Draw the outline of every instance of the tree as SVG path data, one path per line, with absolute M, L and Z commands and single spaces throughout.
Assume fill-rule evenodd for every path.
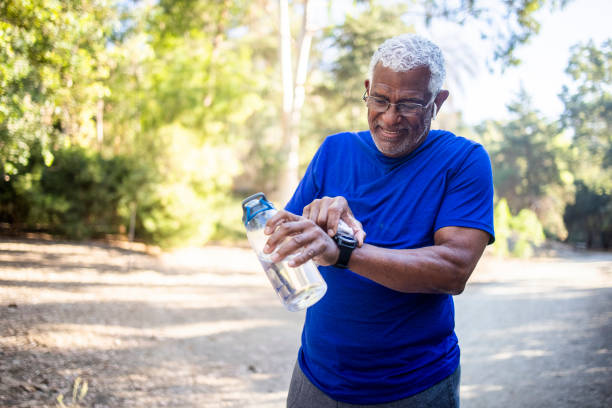
M 313 102 L 308 104 L 304 117 L 308 119 L 301 129 L 307 133 L 315 127 L 319 133 L 323 129 L 335 131 L 364 126 L 363 110 L 359 100 L 369 60 L 376 47 L 387 38 L 400 33 L 414 31 L 414 23 L 424 21 L 443 20 L 462 25 L 477 26 L 483 38 L 489 39 L 494 50 L 494 58 L 506 66 L 520 63 L 514 53 L 517 47 L 539 31 L 539 26 L 534 13 L 546 5 L 553 9 L 564 6 L 567 0 L 533 0 L 501 1 L 494 4 L 489 1 L 464 1 L 450 5 L 447 1 L 429 0 L 419 0 L 408 6 L 403 2 L 389 2 L 365 1 L 355 1 L 353 9 L 340 24 L 317 30 L 312 27 L 308 0 L 303 0 L 299 9 L 303 12 L 302 33 L 297 47 L 300 51 L 297 73 L 305 75 L 293 81 L 291 77 L 292 68 L 289 43 L 291 39 L 288 0 L 280 0 L 280 32 L 282 76 L 284 85 L 282 114 L 285 170 L 281 179 L 281 196 L 286 197 L 297 180 L 297 166 L 299 142 L 298 128 L 300 124 L 303 89 L 309 88 L 313 90 L 308 96 Z M 308 50 L 315 31 L 320 32 L 319 44 L 331 45 L 338 57 L 334 62 L 318 61 L 323 72 L 312 73 L 317 78 L 310 88 L 306 83 L 305 68 L 308 61 Z
M 564 1 L 500 1 L 498 8 L 483 1 L 462 2 L 452 11 L 444 1 L 418 0 L 408 6 L 392 3 L 354 1 L 347 18 L 324 28 L 310 8 L 316 1 L 260 0 L 165 0 L 141 2 L 85 0 L 0 1 L 0 221 L 12 223 L 18 218 L 32 228 L 60 231 L 66 220 L 74 224 L 63 230 L 85 237 L 88 231 L 122 232 L 130 219 L 137 238 L 163 244 L 184 244 L 190 236 L 201 244 L 230 224 L 239 229 L 239 216 L 230 211 L 238 200 L 232 195 L 257 189 L 289 191 L 297 179 L 297 164 L 305 164 L 325 133 L 366 126 L 361 96 L 369 58 L 377 45 L 389 36 L 412 30 L 412 21 L 446 20 L 468 25 L 479 19 L 491 34 L 499 29 L 499 19 L 488 21 L 489 13 L 500 13 L 532 34 L 536 32 L 532 13 L 544 4 L 560 4 Z M 285 53 L 283 70 L 279 61 L 279 40 L 282 34 Z M 86 196 L 63 192 L 72 185 L 86 190 Z M 100 178 L 116 164 L 122 170 L 109 175 L 110 184 Z M 490 35 L 495 44 L 505 44 L 509 37 Z M 113 225 L 93 226 L 94 218 Z M 82 174 L 84 183 L 70 184 Z M 280 4 L 284 4 L 283 19 L 280 24 Z M 337 3 L 326 2 L 330 12 Z M 286 91 L 283 105 L 283 76 Z
M 506 122 L 493 122 L 480 127 L 484 142 L 487 147 L 492 160 L 494 181 L 497 195 L 506 199 L 512 212 L 516 214 L 522 209 L 529 209 L 535 212 L 542 223 L 547 233 L 560 239 L 565 239 L 567 235 L 562 218 L 563 209 L 570 198 L 571 189 L 568 184 L 572 182 L 563 153 L 565 147 L 564 136 L 555 124 L 547 123 L 531 105 L 530 97 L 521 89 L 516 101 L 507 106 L 514 118 Z
M 305 98 L 305 84 L 307 77 L 307 71 L 312 39 L 315 28 L 312 16 L 312 3 L 307 0 L 302 1 L 303 12 L 302 27 L 299 42 L 299 52 L 297 60 L 295 79 L 293 77 L 293 65 L 292 61 L 290 20 L 288 0 L 279 0 L 279 18 L 280 28 L 279 32 L 280 46 L 280 54 L 283 96 L 282 110 L 283 150 L 287 159 L 285 168 L 281 173 L 281 178 L 279 184 L 279 198 L 283 203 L 288 201 L 299 180 L 299 135 L 297 131 Z
M 591 41 L 585 44 L 574 45 L 566 71 L 574 82 L 564 87 L 560 96 L 566 107 L 560 121 L 569 129 L 573 137 L 570 153 L 572 170 L 576 177 L 576 193 L 572 204 L 567 207 L 564 216 L 569 232 L 569 240 L 576 242 L 584 242 L 588 248 L 599 247 L 610 248 L 612 244 L 612 90 L 610 86 L 612 82 L 612 39 L 608 39 L 598 47 Z
M 52 148 L 63 143 L 82 144 L 95 144 L 97 139 L 95 118 L 98 111 L 98 101 L 109 93 L 104 81 L 108 77 L 109 65 L 105 41 L 118 18 L 113 3 L 103 6 L 92 0 L 68 1 L 43 0 L 36 2 L 22 0 L 0 1 L 0 164 L 3 178 L 16 176 L 18 167 L 27 164 L 32 143 L 42 142 L 43 152 L 47 165 L 53 161 Z
M 401 17 L 406 6 L 399 6 L 393 9 L 373 6 L 354 16 L 348 15 L 342 25 L 328 28 L 325 34 L 331 41 L 331 45 L 337 52 L 335 59 L 332 63 L 328 63 L 329 69 L 323 72 L 313 90 L 313 97 L 317 102 L 309 105 L 312 111 L 309 121 L 316 127 L 323 130 L 328 134 L 349 129 L 367 128 L 367 122 L 363 102 L 360 98 L 364 90 L 364 80 L 368 74 L 368 67 L 371 56 L 381 43 L 392 36 L 414 31 L 413 27 L 406 24 Z
M 608 192 L 612 192 L 612 89 L 610 85 L 612 81 L 612 39 L 607 39 L 598 48 L 591 40 L 586 44 L 578 44 L 572 47 L 572 53 L 566 71 L 573 81 L 572 85 L 564 86 L 560 97 L 565 106 L 561 119 L 563 125 L 569 129 L 573 136 L 573 169 L 578 178 L 582 179 L 589 187 L 601 188 Z
M 135 194 L 129 206 L 138 210 L 137 223 L 140 234 L 154 241 L 170 244 L 184 244 L 190 239 L 197 243 L 206 242 L 215 232 L 220 221 L 218 207 L 227 204 L 233 180 L 241 171 L 241 148 L 249 134 L 244 131 L 244 123 L 262 107 L 259 88 L 263 86 L 253 66 L 251 48 L 239 36 L 231 37 L 233 31 L 240 28 L 249 10 L 242 2 L 183 1 L 161 1 L 134 11 L 131 31 L 124 36 L 116 68 L 113 72 L 111 94 L 107 101 L 110 135 L 108 142 L 114 153 L 123 152 L 135 155 L 149 167 L 156 182 L 151 194 Z
M 249 10 L 246 2 L 230 1 L 215 2 L 199 1 L 115 2 L 46 0 L 39 2 L 14 1 L 0 3 L 2 56 L 0 71 L 0 151 L 4 173 L 0 188 L 0 219 L 13 223 L 17 214 L 28 226 L 57 231 L 72 208 L 82 208 L 78 194 L 60 194 L 62 190 L 87 188 L 87 197 L 109 194 L 113 197 L 99 197 L 98 203 L 113 202 L 96 210 L 96 219 L 111 223 L 105 231 L 120 231 L 127 218 L 135 220 L 137 237 L 163 245 L 184 244 L 189 237 L 204 243 L 219 226 L 219 207 L 228 204 L 233 178 L 240 172 L 240 147 L 247 136 L 242 124 L 262 106 L 257 75 L 252 65 L 251 48 L 232 31 L 240 28 Z M 112 189 L 102 182 L 104 163 L 114 163 L 114 159 L 127 163 L 119 180 Z M 70 231 L 86 231 L 92 216 L 85 209 L 69 220 L 76 225 Z M 69 181 L 81 173 L 87 182 L 73 185 Z M 67 177 L 47 177 L 54 172 Z
M 606 249 L 612 248 L 612 195 L 601 190 L 597 190 L 590 187 L 580 180 L 576 181 L 576 193 L 574 201 L 566 207 L 564 214 L 564 219 L 566 223 L 569 234 L 570 241 L 578 243 L 582 243 L 588 248 L 596 248 L 600 247 Z
M 518 65 L 521 61 L 516 57 L 515 53 L 518 48 L 529 41 L 533 35 L 539 34 L 540 24 L 536 17 L 537 12 L 546 7 L 552 10 L 563 8 L 570 0 L 505 0 L 501 1 L 479 0 L 464 0 L 456 2 L 449 2 L 445 0 L 425 0 L 421 2 L 422 8 L 409 14 L 424 18 L 427 24 L 439 19 L 449 21 L 464 26 L 469 26 L 478 31 L 483 40 L 487 40 L 494 51 L 493 59 L 500 62 L 503 67 Z

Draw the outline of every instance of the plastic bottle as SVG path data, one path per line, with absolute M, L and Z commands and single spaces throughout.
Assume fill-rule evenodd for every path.
M 288 263 L 296 254 L 290 255 L 281 261 L 274 263 L 271 259 L 271 254 L 263 254 L 263 248 L 269 236 L 264 234 L 265 223 L 277 212 L 272 203 L 268 201 L 263 193 L 258 193 L 242 200 L 243 216 L 242 220 L 245 226 L 248 239 L 273 287 L 285 308 L 292 312 L 302 310 L 312 305 L 322 298 L 328 287 L 320 274 L 315 263 L 311 260 L 297 267 L 290 267 Z

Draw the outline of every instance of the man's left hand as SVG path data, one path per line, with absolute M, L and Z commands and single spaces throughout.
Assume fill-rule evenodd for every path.
M 303 216 L 315 222 L 322 228 L 327 231 L 329 236 L 333 237 L 338 231 L 339 220 L 344 221 L 352 231 L 353 235 L 357 241 L 359 248 L 363 245 L 366 234 L 361 223 L 356 219 L 351 210 L 346 199 L 340 195 L 335 197 L 324 197 L 320 199 L 316 199 L 303 209 Z
M 331 237 L 321 228 L 311 220 L 285 211 L 280 211 L 267 221 L 264 233 L 270 236 L 263 251 L 267 254 L 271 254 L 276 251 L 271 257 L 273 262 L 278 262 L 292 254 L 298 254 L 289 261 L 289 266 L 294 267 L 301 265 L 312 259 L 319 265 L 326 266 L 335 264 L 339 256 L 339 249 Z

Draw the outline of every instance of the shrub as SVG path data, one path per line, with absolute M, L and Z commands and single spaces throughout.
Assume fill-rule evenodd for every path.
M 516 216 L 512 216 L 508 205 L 506 199 L 501 198 L 495 206 L 494 211 L 494 220 L 496 239 L 493 249 L 494 253 L 503 256 L 529 257 L 533 255 L 534 248 L 542 244 L 545 240 L 544 230 L 535 213 L 528 209 L 522 209 Z

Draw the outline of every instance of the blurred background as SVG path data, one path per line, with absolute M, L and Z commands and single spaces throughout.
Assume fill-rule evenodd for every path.
M 612 1 L 601 0 L 0 0 L 0 407 L 236 407 L 276 408 L 284 406 L 304 314 L 284 311 L 243 234 L 240 200 L 260 190 L 282 208 L 322 140 L 334 132 L 368 129 L 362 97 L 370 56 L 381 42 L 394 35 L 412 31 L 432 38 L 446 54 L 448 99 L 433 125 L 484 144 L 491 158 L 494 172 L 496 242 L 486 250 L 463 295 L 454 298 L 462 353 L 461 403 L 467 407 L 612 407 L 612 115 Z
M 239 201 L 248 194 L 263 190 L 282 206 L 323 138 L 335 132 L 367 129 L 366 110 L 360 98 L 371 52 L 386 38 L 406 31 L 431 36 L 446 53 L 448 77 L 445 86 L 453 95 L 432 127 L 447 129 L 484 144 L 492 159 L 495 182 L 497 253 L 527 256 L 543 242 L 567 242 L 586 248 L 609 248 L 612 242 L 612 89 L 612 44 L 604 17 L 612 11 L 609 2 L 593 0 L 448 1 L 436 0 L 392 1 L 257 0 L 253 1 L 141 0 L 5 0 L 0 3 L 0 224 L 5 233 L 41 232 L 72 239 L 106 238 L 139 241 L 164 247 L 243 242 Z

